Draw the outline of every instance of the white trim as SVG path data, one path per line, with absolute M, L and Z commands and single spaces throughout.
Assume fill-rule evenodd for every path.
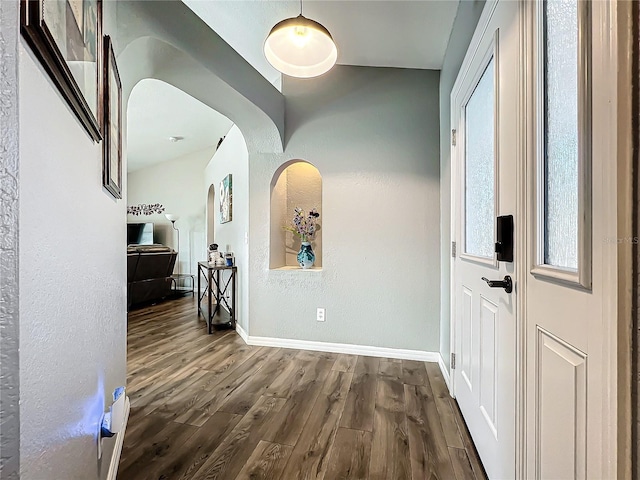
M 627 92 L 619 89 L 618 78 L 623 67 L 618 63 L 628 61 L 626 53 L 619 44 L 618 12 L 623 1 L 606 2 L 595 2 L 590 6 L 597 19 L 593 20 L 592 44 L 593 66 L 593 83 L 597 86 L 608 85 L 604 90 L 593 96 L 593 109 L 597 114 L 599 140 L 593 144 L 594 156 L 600 163 L 597 177 L 599 190 L 606 193 L 606 199 L 598 206 L 602 221 L 602 232 L 627 233 L 621 230 L 618 218 L 626 219 L 631 217 L 631 213 L 621 201 L 617 177 L 626 175 L 621 159 L 624 154 L 618 150 L 619 120 L 618 104 L 625 101 Z M 602 402 L 601 406 L 602 420 L 600 432 L 593 430 L 591 435 L 602 435 L 601 472 L 594 471 L 592 476 L 603 478 L 624 478 L 624 471 L 618 471 L 618 462 L 626 454 L 618 447 L 618 419 L 623 417 L 618 417 L 618 362 L 625 362 L 618 355 L 619 321 L 626 318 L 624 312 L 618 310 L 618 295 L 625 286 L 619 271 L 619 256 L 617 248 L 604 248 L 601 259 L 602 271 L 602 344 Z M 609 130 L 600 130 L 602 125 L 609 125 Z M 604 159 L 610 159 L 611 165 Z
M 451 379 L 449 371 L 447 367 L 441 354 L 442 353 L 438 354 L 438 363 L 444 379 L 446 385 L 449 391 L 451 396 L 453 396 L 453 392 L 451 386 Z
M 122 429 L 117 433 L 113 452 L 111 458 L 109 469 L 107 475 L 106 480 L 116 480 L 117 476 L 117 472 L 121 455 L 124 439 L 130 411 L 130 400 L 127 395 L 125 402 L 125 416 Z
M 535 106 L 531 114 L 535 117 L 534 146 L 535 172 L 531 179 L 533 185 L 535 222 L 532 233 L 534 242 L 530 269 L 532 274 L 539 279 L 559 283 L 565 286 L 591 290 L 592 258 L 592 147 L 592 138 L 591 59 L 592 49 L 591 6 L 589 2 L 578 2 L 578 102 L 578 232 L 577 269 L 570 269 L 545 263 L 545 167 L 546 163 L 545 142 L 546 131 L 545 120 L 545 102 L 546 80 L 544 76 L 545 53 L 544 46 L 544 3 L 540 2 L 534 6 L 532 31 L 533 35 L 533 74 L 535 82 L 531 91 L 535 98 Z
M 420 361 L 438 363 L 440 364 L 442 358 L 438 352 L 434 352 L 383 347 L 370 346 L 302 340 L 268 337 L 248 336 L 244 330 L 237 324 L 237 331 L 239 335 L 248 345 L 273 347 L 336 353 L 377 357 Z
M 519 292 L 516 308 L 516 345 L 515 373 L 516 377 L 516 391 L 515 400 L 516 404 L 515 453 L 515 479 L 526 479 L 527 444 L 526 439 L 526 390 L 527 368 L 526 364 L 527 342 L 526 314 L 528 277 L 527 273 L 529 244 L 531 240 L 528 235 L 527 226 L 530 209 L 528 191 L 530 150 L 532 146 L 529 142 L 532 119 L 533 86 L 534 82 L 531 77 L 533 64 L 532 37 L 534 25 L 533 10 L 536 6 L 531 2 L 521 2 L 519 8 L 519 35 L 521 62 L 519 66 L 519 101 L 517 107 L 518 152 L 521 159 L 517 166 L 516 172 L 518 188 L 516 202 L 517 217 L 514 225 L 516 238 L 522 239 L 516 251 L 516 283 Z
M 249 344 L 248 339 L 248 333 L 244 330 L 240 324 L 236 322 L 236 331 L 245 343 Z

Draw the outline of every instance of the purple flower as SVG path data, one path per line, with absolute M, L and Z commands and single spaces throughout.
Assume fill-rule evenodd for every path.
M 310 240 L 314 235 L 319 227 L 316 223 L 320 215 L 314 207 L 305 217 L 304 211 L 299 207 L 294 208 L 294 214 L 292 220 L 292 227 L 286 226 L 284 228 L 291 231 L 299 236 L 304 241 Z

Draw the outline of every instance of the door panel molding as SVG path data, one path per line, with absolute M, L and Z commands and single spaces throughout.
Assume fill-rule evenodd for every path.
M 536 422 L 536 430 L 535 435 L 537 448 L 535 474 L 535 479 L 558 478 L 570 478 L 580 480 L 586 478 L 587 382 L 587 354 L 538 326 L 537 331 L 536 360 L 536 388 L 537 396 L 535 408 Z
M 498 360 L 498 338 L 497 338 L 499 318 L 499 310 L 497 305 L 481 295 L 480 298 L 480 371 L 479 386 L 480 406 L 489 427 L 496 438 L 498 434 L 497 417 L 497 404 L 498 394 L 497 390 L 498 378 L 497 366 Z
M 470 391 L 474 391 L 472 382 L 473 380 L 473 375 L 471 369 L 471 362 L 473 347 L 473 335 L 470 334 L 471 330 L 472 302 L 472 291 L 464 285 L 463 288 L 463 296 L 464 296 L 462 312 L 462 324 L 467 328 L 463 328 L 461 334 L 461 343 L 460 362 L 461 374 Z

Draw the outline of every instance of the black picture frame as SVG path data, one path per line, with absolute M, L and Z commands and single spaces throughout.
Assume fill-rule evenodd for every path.
M 103 83 L 104 87 L 103 104 L 104 119 L 103 124 L 103 186 L 116 199 L 122 199 L 122 88 L 115 55 L 110 37 L 105 35 L 103 42 L 104 46 L 104 74 Z
M 98 142 L 102 139 L 103 89 L 102 0 L 20 0 L 20 21 L 22 34 L 65 99 L 85 130 L 94 141 Z

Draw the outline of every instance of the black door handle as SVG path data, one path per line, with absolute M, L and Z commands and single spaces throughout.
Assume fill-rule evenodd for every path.
M 504 288 L 506 293 L 511 293 L 513 289 L 513 283 L 511 278 L 508 274 L 503 280 L 490 280 L 482 276 L 482 280 L 486 282 L 490 288 Z

